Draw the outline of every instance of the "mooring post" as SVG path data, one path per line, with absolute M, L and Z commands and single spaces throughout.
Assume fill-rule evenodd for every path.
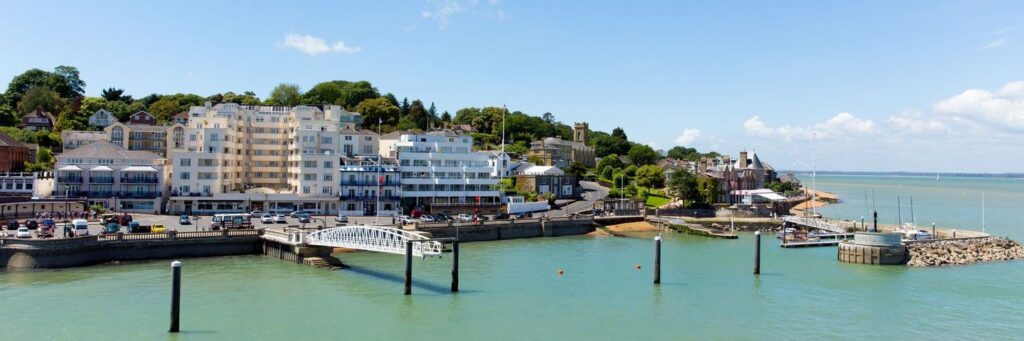
M 754 274 L 759 276 L 760 272 L 760 261 L 761 239 L 761 231 L 755 231 L 755 245 L 754 268 Z
M 405 274 L 404 291 L 404 295 L 411 295 L 412 279 L 412 266 L 413 246 L 411 241 L 406 241 L 406 265 Z
M 457 240 L 452 242 L 453 263 L 452 264 L 452 275 L 451 292 L 459 292 L 459 278 L 458 274 L 459 252 L 459 244 Z
M 936 225 L 933 221 L 932 226 L 932 238 L 934 239 L 938 239 L 938 237 L 936 233 Z
M 659 235 L 655 237 L 655 247 L 654 270 L 654 277 L 653 284 L 660 284 L 661 278 L 660 279 L 661 267 L 661 251 L 662 237 L 659 233 Z
M 171 320 L 169 332 L 174 333 L 179 332 L 180 299 L 181 271 L 182 263 L 179 261 L 174 261 L 171 263 L 172 273 L 172 292 L 171 315 Z
M 956 229 L 953 229 L 952 232 L 952 238 L 954 238 L 955 240 L 956 236 Z

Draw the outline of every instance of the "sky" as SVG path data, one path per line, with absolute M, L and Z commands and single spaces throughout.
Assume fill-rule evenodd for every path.
M 970 172 L 1024 172 L 1024 158 L 1018 157 L 1024 138 L 1024 1 L 538 1 L 478 0 L 272 2 L 268 1 L 60 2 L 38 1 L 4 1 L 0 10 L 0 83 L 31 68 L 51 70 L 58 65 L 76 65 L 87 83 L 86 94 L 96 96 L 106 87 L 119 87 L 137 98 L 152 93 L 213 93 L 253 91 L 263 99 L 279 82 L 296 83 L 304 90 L 324 80 L 369 80 L 382 92 L 435 103 L 440 110 L 502 105 L 537 116 L 549 111 L 564 123 L 586 121 L 597 131 L 623 127 L 631 140 L 665 150 L 678 145 L 736 155 L 742 149 L 754 152 L 777 169 L 871 171 Z

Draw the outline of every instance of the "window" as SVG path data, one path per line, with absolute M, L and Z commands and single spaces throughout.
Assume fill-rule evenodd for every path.
M 323 181 L 333 181 L 333 176 L 330 174 L 324 174 L 323 177 Z
M 324 144 L 328 144 L 332 143 L 332 139 L 333 138 L 329 137 L 324 136 L 326 137 L 321 137 L 321 143 Z
M 308 194 L 312 191 L 310 191 L 310 187 L 306 186 L 304 186 L 302 190 L 302 193 L 304 194 Z
M 180 179 L 185 180 L 189 180 L 191 176 L 191 173 L 189 172 L 184 172 L 180 173 Z
M 344 140 L 346 141 L 350 141 L 352 140 L 352 136 L 346 135 L 345 137 L 344 135 Z
M 303 174 L 303 180 L 306 181 L 315 181 L 316 179 L 316 174 L 310 174 L 306 173 L 308 174 Z
M 333 194 L 333 188 L 329 186 L 323 187 L 322 194 L 329 195 Z
M 190 186 L 186 185 L 184 185 L 179 187 L 179 191 L 180 191 L 182 195 L 186 194 L 190 192 Z
M 316 161 L 303 161 L 303 168 L 315 168 L 316 166 Z
M 330 161 L 324 161 L 323 164 L 323 168 L 328 169 L 332 168 L 333 167 L 333 163 Z

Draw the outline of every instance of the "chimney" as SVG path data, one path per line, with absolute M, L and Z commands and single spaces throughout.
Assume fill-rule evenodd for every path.
M 747 168 L 748 164 L 747 152 L 744 150 L 740 152 L 739 157 L 739 163 L 738 168 L 744 169 Z
M 731 157 L 727 155 L 723 156 L 723 161 L 724 165 L 728 166 L 731 165 Z

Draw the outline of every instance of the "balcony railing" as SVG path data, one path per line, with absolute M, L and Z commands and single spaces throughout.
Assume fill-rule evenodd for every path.
M 72 197 L 102 198 L 111 198 L 115 197 L 119 198 L 140 199 L 144 199 L 157 198 L 162 196 L 161 193 L 153 191 L 142 192 L 96 191 L 80 191 L 76 192 L 69 192 L 67 196 Z
M 58 176 L 57 181 L 63 183 L 82 183 L 84 178 L 80 177 L 59 177 Z
M 350 180 L 342 180 L 341 183 L 342 186 L 378 186 L 378 181 L 370 180 L 372 181 L 354 180 L 356 181 Z M 396 186 L 400 185 L 400 181 L 396 179 L 391 180 L 387 180 L 383 182 L 383 186 Z
M 148 178 L 128 177 L 122 177 L 120 180 L 121 183 L 127 183 L 150 184 L 154 184 L 158 183 L 158 179 L 156 178 Z
M 90 183 L 95 183 L 112 184 L 115 180 L 111 177 L 90 177 L 89 180 Z
M 357 201 L 376 201 L 377 197 L 373 196 L 357 195 L 342 195 L 338 197 L 340 200 Z M 397 201 L 401 199 L 399 196 L 391 195 L 393 196 L 380 196 L 380 201 Z

